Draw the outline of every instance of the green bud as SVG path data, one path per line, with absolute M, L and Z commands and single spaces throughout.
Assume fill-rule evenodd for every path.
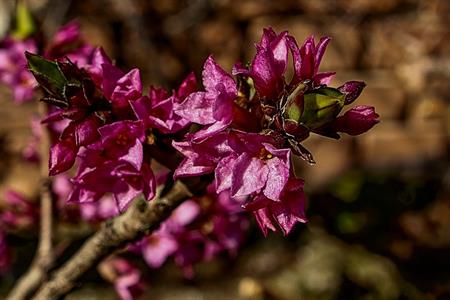
M 303 98 L 302 96 L 307 85 L 300 83 L 294 90 L 287 98 L 285 106 L 283 115 L 285 119 L 289 119 L 298 122 L 300 119 L 303 112 Z
M 15 29 L 12 33 L 13 36 L 18 39 L 25 39 L 35 33 L 36 29 L 35 23 L 33 17 L 31 13 L 23 1 L 18 1 L 16 11 L 16 20 Z
M 342 109 L 345 101 L 345 95 L 336 89 L 325 87 L 303 94 L 303 111 L 300 118 L 296 119 L 301 123 L 311 129 L 316 129 L 321 127 L 334 120 Z

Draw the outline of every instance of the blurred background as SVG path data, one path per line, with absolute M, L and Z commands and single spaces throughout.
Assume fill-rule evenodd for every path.
M 310 299 L 450 299 L 450 178 L 449 157 L 450 105 L 450 0 L 279 0 L 275 1 L 255 0 L 87 0 L 83 1 L 29 0 L 28 4 L 46 34 L 54 33 L 58 27 L 74 19 L 80 22 L 84 34 L 90 43 L 103 46 L 107 53 L 123 68 L 140 67 L 145 83 L 173 88 L 193 69 L 199 78 L 204 60 L 211 53 L 227 71 L 237 61 L 249 62 L 255 52 L 254 43 L 258 41 L 264 27 L 271 26 L 277 31 L 288 30 L 301 44 L 308 35 L 330 35 L 332 39 L 321 66 L 321 71 L 336 71 L 337 75 L 331 85 L 338 86 L 346 80 L 363 80 L 368 84 L 357 103 L 375 106 L 382 122 L 369 132 L 356 138 L 344 137 L 338 141 L 315 136 L 305 144 L 317 161 L 316 166 L 300 165 L 298 170 L 306 182 L 305 187 L 309 200 L 308 215 L 311 223 L 298 226 L 287 238 L 272 233 L 265 239 L 255 226 L 249 234 L 248 241 L 234 261 L 224 258 L 197 266 L 195 280 L 185 280 L 175 266 L 170 263 L 160 270 L 148 272 L 148 291 L 141 299 L 212 299 L 285 300 Z M 30 120 L 37 110 L 34 102 L 19 106 L 13 103 L 8 89 L 0 87 L 0 134 L 2 143 L 0 149 L 1 190 L 11 187 L 31 196 L 37 193 L 38 170 L 22 161 L 19 156 L 28 142 Z M 116 299 L 114 290 L 94 272 L 85 278 L 89 283 L 66 299 Z M 0 296 L 31 261 L 36 243 L 33 237 L 29 237 L 13 276 L 2 280 Z M 11 24 L 14 1 L 0 0 L 0 35 L 5 34 Z

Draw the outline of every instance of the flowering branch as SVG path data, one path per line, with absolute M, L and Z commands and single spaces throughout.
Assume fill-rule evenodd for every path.
M 48 133 L 44 130 L 40 140 L 41 174 L 40 201 L 40 232 L 38 248 L 34 259 L 29 269 L 18 281 L 13 290 L 9 294 L 7 299 L 12 300 L 18 300 L 26 298 L 30 294 L 37 289 L 46 276 L 54 262 L 53 245 L 52 241 L 53 233 L 53 201 L 51 193 L 51 182 L 48 176 L 48 150 L 50 146 Z M 46 116 L 46 104 L 40 103 L 39 107 L 40 115 Z
M 104 223 L 102 228 L 88 240 L 72 258 L 59 269 L 54 272 L 53 278 L 42 286 L 33 299 L 46 299 L 44 300 L 58 299 L 68 293 L 74 286 L 77 281 L 91 268 L 114 251 L 126 245 L 127 243 L 135 241 L 157 229 L 163 221 L 167 219 L 171 212 L 181 203 L 192 195 L 183 183 L 177 181 L 167 195 L 155 199 L 150 202 L 147 202 L 141 199 L 135 201 L 131 207 L 123 214 L 109 221 Z
M 329 86 L 335 72 L 319 72 L 319 66 L 330 38 L 325 36 L 317 42 L 311 36 L 299 47 L 294 37 L 285 32 L 277 33 L 271 28 L 264 29 L 255 56 L 249 64 L 236 63 L 230 75 L 210 56 L 204 64 L 202 75 L 203 88 L 199 88 L 194 73 L 189 74 L 178 88 L 171 92 L 153 86 L 144 94 L 139 68 L 125 72 L 118 68 L 102 49 L 83 43 L 76 24 L 69 24 L 58 32 L 48 46 L 36 52 L 22 44 L 7 43 L 12 62 L 17 56 L 27 60 L 29 73 L 17 72 L 17 79 L 6 82 L 17 89 L 16 100 L 28 99 L 37 81 L 44 93 L 43 102 L 51 105 L 48 113 L 41 122 L 48 125 L 52 143 L 42 145 L 44 151 L 49 148 L 49 174 L 55 177 L 53 191 L 61 201 L 78 204 L 78 216 L 71 220 L 72 213 L 67 215 L 69 222 L 79 218 L 96 225 L 112 217 L 64 265 L 56 267 L 49 281 L 45 280 L 52 261 L 52 204 L 47 180 L 42 196 L 41 235 L 36 262 L 15 290 L 22 290 L 21 299 L 38 289 L 34 299 L 58 299 L 67 294 L 87 271 L 103 261 L 120 298 L 128 300 L 141 289 L 139 270 L 115 252 L 127 245 L 127 251 L 140 254 L 151 269 L 160 267 L 169 256 L 174 258 L 186 277 L 193 277 L 193 263 L 210 259 L 225 251 L 234 256 L 242 243 L 247 222 L 241 213 L 252 213 L 264 235 L 280 229 L 286 236 L 297 223 L 306 223 L 304 181 L 295 174 L 292 165 L 298 157 L 313 165 L 313 156 L 302 144 L 312 133 L 336 139 L 342 134 L 358 135 L 367 131 L 379 122 L 375 109 L 369 106 L 356 106 L 342 112 L 358 98 L 365 86 L 363 81 L 349 81 L 336 88 Z M 293 63 L 294 76 L 287 76 L 289 60 Z M 71 180 L 64 173 L 76 167 Z M 158 187 L 162 188 L 161 194 L 154 199 Z

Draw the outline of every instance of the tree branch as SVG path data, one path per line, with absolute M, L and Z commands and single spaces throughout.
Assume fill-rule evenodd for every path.
M 173 210 L 186 199 L 193 195 L 182 182 L 177 181 L 169 192 L 165 196 L 156 198 L 149 202 L 142 199 L 135 200 L 132 206 L 123 214 L 111 220 L 104 223 L 101 229 L 97 232 L 60 268 L 56 271 L 50 280 L 42 286 L 40 290 L 36 293 L 33 299 L 40 300 L 47 300 L 58 299 L 67 294 L 74 286 L 79 279 L 91 268 L 97 264 L 115 250 L 125 246 L 127 243 L 135 241 L 143 236 L 152 232 L 158 228 L 162 222 L 168 218 Z
M 40 195 L 40 228 L 38 249 L 31 265 L 27 272 L 17 281 L 17 283 L 8 295 L 7 300 L 20 300 L 24 299 L 38 288 L 46 276 L 54 261 L 52 236 L 53 238 L 53 201 L 51 193 L 51 182 L 48 176 L 48 159 L 50 142 L 47 130 L 43 129 L 40 139 L 40 172 L 41 176 Z M 47 108 L 45 103 L 39 103 L 39 113 L 41 117 L 45 117 Z

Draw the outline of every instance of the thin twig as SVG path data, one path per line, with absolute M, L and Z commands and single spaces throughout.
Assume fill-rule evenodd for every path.
M 38 288 L 46 276 L 54 261 L 52 237 L 53 237 L 53 206 L 51 192 L 51 182 L 48 176 L 48 164 L 49 138 L 47 130 L 43 129 L 40 139 L 40 167 L 41 175 L 40 198 L 40 229 L 38 249 L 31 265 L 27 272 L 19 279 L 7 298 L 7 300 L 20 300 L 24 299 Z M 43 118 L 46 114 L 47 105 L 41 102 L 39 105 L 39 113 Z
M 62 267 L 57 270 L 49 281 L 43 284 L 41 288 L 36 294 L 33 299 L 40 300 L 46 300 L 59 299 L 68 293 L 85 273 L 114 251 L 123 247 L 128 243 L 135 241 L 143 236 L 152 232 L 158 228 L 162 222 L 168 218 L 173 210 L 186 199 L 193 195 L 184 184 L 177 180 L 172 188 L 165 196 L 154 199 L 149 202 L 140 199 L 136 200 L 130 208 L 123 214 L 103 224 L 102 228 L 91 237 L 85 243 Z

